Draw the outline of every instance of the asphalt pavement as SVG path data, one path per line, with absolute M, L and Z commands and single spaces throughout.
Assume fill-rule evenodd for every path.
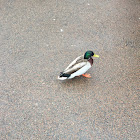
M 0 140 L 91 140 L 139 140 L 140 136 L 139 117 L 139 104 L 140 106 L 139 93 L 140 82 L 139 79 L 140 33 L 140 0 L 0 0 Z M 101 57 L 95 58 L 93 66 L 88 72 L 92 76 L 91 78 L 79 77 L 65 81 L 56 80 L 59 73 L 67 67 L 70 62 L 78 56 L 83 54 L 88 50 L 92 50 Z

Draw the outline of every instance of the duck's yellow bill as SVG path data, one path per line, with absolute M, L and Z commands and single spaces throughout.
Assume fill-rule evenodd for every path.
M 94 54 L 93 57 L 99 57 L 99 55 Z

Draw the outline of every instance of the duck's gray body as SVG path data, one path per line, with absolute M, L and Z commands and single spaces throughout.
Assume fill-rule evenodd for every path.
M 60 80 L 71 79 L 77 76 L 79 76 L 83 74 L 89 69 L 90 69 L 93 63 L 93 61 L 92 57 L 88 59 L 84 59 L 84 56 L 80 56 L 78 57 L 71 63 L 70 64 L 64 71 L 60 73 L 60 76 L 58 76 L 59 81 Z

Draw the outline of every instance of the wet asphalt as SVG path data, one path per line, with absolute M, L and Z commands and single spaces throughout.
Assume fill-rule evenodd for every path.
M 140 102 L 139 97 L 139 79 L 140 29 L 140 0 L 55 0 L 0 0 L 0 84 L 0 139 L 3 140 L 90 140 L 139 140 L 140 135 L 139 122 L 139 106 Z M 80 55 L 84 54 L 88 50 L 92 50 L 101 57 L 95 58 L 93 66 L 88 72 L 93 76 L 89 79 L 84 77 L 77 77 L 71 80 L 63 81 L 56 80 L 59 73 L 64 70 L 73 59 Z

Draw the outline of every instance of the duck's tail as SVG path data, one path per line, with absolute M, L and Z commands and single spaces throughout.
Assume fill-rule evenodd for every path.
M 61 72 L 59 76 L 58 77 L 59 80 L 65 80 L 69 78 L 70 76 L 70 74 L 68 74 Z

